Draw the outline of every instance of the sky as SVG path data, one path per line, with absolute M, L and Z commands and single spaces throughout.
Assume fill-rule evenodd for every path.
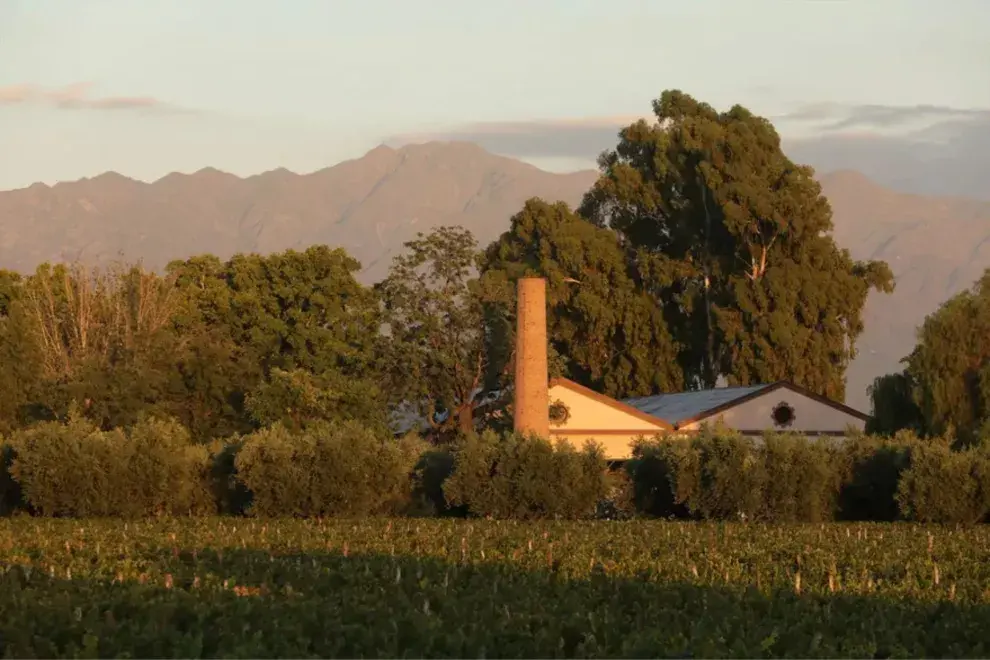
M 0 0 L 0 190 L 88 177 L 110 170 L 150 182 L 172 171 L 191 172 L 209 166 L 244 176 L 278 168 L 307 173 L 361 155 L 377 145 L 432 139 L 475 139 L 485 146 L 557 170 L 590 166 L 597 154 L 591 146 L 612 140 L 619 125 L 650 113 L 650 102 L 665 89 L 678 88 L 721 109 L 739 103 L 773 120 L 785 137 L 832 131 L 908 130 L 918 123 L 990 111 L 990 3 L 986 0 L 707 0 L 495 0 L 269 0 Z

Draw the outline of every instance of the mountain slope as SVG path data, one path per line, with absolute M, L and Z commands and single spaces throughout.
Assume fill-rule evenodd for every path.
M 532 196 L 576 204 L 597 176 L 591 170 L 566 175 L 549 173 L 513 159 L 496 156 L 471 143 L 455 142 L 376 148 L 363 157 L 303 176 L 281 169 L 243 179 L 208 168 L 189 175 L 173 173 L 149 185 L 111 172 L 89 179 L 0 193 L 0 268 L 29 271 L 42 261 L 81 258 L 92 263 L 116 258 L 141 259 L 150 267 L 161 267 L 170 260 L 208 252 L 224 258 L 236 252 L 270 252 L 322 243 L 343 246 L 363 263 L 362 281 L 381 280 L 403 243 L 439 224 L 459 224 L 471 230 L 483 247 L 507 228 L 510 217 Z M 892 371 L 914 344 L 914 328 L 946 298 L 971 285 L 990 264 L 990 203 L 962 199 L 916 196 L 891 191 L 852 171 L 839 171 L 820 178 L 833 207 L 836 240 L 858 259 L 879 258 L 889 262 L 897 279 L 897 291 L 891 296 L 872 295 L 866 309 L 866 330 L 859 343 L 860 354 L 849 370 L 848 403 L 868 411 L 866 387 L 875 376 Z
M 576 204 L 595 178 L 595 173 L 553 174 L 512 159 L 495 156 L 470 143 L 431 143 L 394 149 L 382 146 L 357 159 L 306 175 L 277 170 L 244 179 L 208 168 L 189 175 L 173 173 L 149 185 L 112 172 L 90 179 L 0 193 L 0 267 L 28 272 L 43 261 L 81 259 L 98 263 L 120 257 L 130 260 L 140 258 L 150 267 L 159 268 L 172 259 L 209 252 L 224 258 L 236 252 L 270 252 L 322 243 L 343 246 L 365 267 L 360 279 L 375 282 L 386 273 L 393 255 L 417 233 L 438 225 L 459 224 L 471 229 L 483 246 L 498 236 L 526 199 L 535 195 Z
M 889 263 L 896 278 L 896 289 L 892 295 L 871 294 L 865 313 L 865 331 L 858 344 L 859 355 L 848 371 L 848 399 L 851 404 L 869 411 L 865 390 L 875 376 L 899 369 L 899 360 L 909 353 L 915 344 L 915 328 L 945 300 L 973 284 L 990 265 L 990 202 L 944 197 L 930 197 L 900 193 L 881 187 L 857 172 L 839 171 L 821 177 L 823 189 L 833 209 L 836 243 L 849 249 L 855 259 L 881 259 Z

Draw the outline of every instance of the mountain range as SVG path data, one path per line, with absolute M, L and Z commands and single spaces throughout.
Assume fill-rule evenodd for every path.
M 593 170 L 562 174 L 544 171 L 521 161 L 493 154 L 470 142 L 433 142 L 394 148 L 380 146 L 361 157 L 306 175 L 278 169 L 243 179 L 208 167 L 192 174 L 172 173 L 150 184 L 110 172 L 88 179 L 0 192 L 0 268 L 29 272 L 42 262 L 80 259 L 93 264 L 121 258 L 158 269 L 170 260 L 210 252 L 224 259 L 238 252 L 271 252 L 323 243 L 345 248 L 364 265 L 359 278 L 367 284 L 381 279 L 405 242 L 435 226 L 457 224 L 470 229 L 483 246 L 499 236 L 526 199 L 535 196 L 576 205 L 598 175 Z M 833 207 L 836 241 L 858 259 L 885 259 L 897 277 L 897 289 L 891 296 L 872 295 L 866 307 L 866 329 L 858 344 L 859 354 L 848 372 L 847 403 L 869 411 L 866 388 L 874 377 L 898 368 L 898 361 L 913 347 L 916 326 L 945 299 L 971 285 L 990 264 L 990 201 L 917 195 L 885 188 L 858 172 L 841 169 L 818 177 Z

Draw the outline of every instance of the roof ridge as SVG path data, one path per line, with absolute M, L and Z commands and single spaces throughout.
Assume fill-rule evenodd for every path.
M 765 389 L 777 384 L 777 382 L 771 383 L 764 383 L 749 385 L 736 385 L 696 390 L 686 390 L 675 392 L 663 392 L 655 394 L 632 397 L 628 397 L 622 400 L 646 399 L 649 398 L 678 395 L 701 394 L 715 392 L 723 392 L 732 390 L 751 389 Z

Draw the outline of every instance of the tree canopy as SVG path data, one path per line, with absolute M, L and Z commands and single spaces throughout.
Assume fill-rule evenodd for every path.
M 459 227 L 440 227 L 405 244 L 406 252 L 395 257 L 388 277 L 377 286 L 384 306 L 384 319 L 389 341 L 385 359 L 385 369 L 393 403 L 408 402 L 434 427 L 448 430 L 455 425 L 462 432 L 474 430 L 474 412 L 479 403 L 488 361 L 485 346 L 484 311 L 476 290 L 479 253 L 475 239 L 467 230 Z
M 901 373 L 890 374 L 876 379 L 871 394 L 878 431 L 893 432 L 906 427 L 931 435 L 955 434 L 963 444 L 969 444 L 990 437 L 990 303 L 990 268 L 972 287 L 952 297 L 926 318 L 918 331 L 918 341 L 912 352 L 903 361 L 905 368 Z
M 676 390 L 682 386 L 682 375 L 677 363 L 677 347 L 653 298 L 644 291 L 644 283 L 614 232 L 589 224 L 562 203 L 551 204 L 534 198 L 511 220 L 510 229 L 486 250 L 482 286 L 486 300 L 494 309 L 491 317 L 502 321 L 492 326 L 493 353 L 499 346 L 510 347 L 514 344 L 515 281 L 524 276 L 538 274 L 548 279 L 548 338 L 556 356 L 557 370 L 584 384 L 612 396 L 621 397 Z M 501 362 L 507 363 L 511 356 L 504 353 Z
M 883 262 L 856 262 L 831 239 L 831 210 L 810 168 L 792 163 L 782 151 L 779 137 L 770 122 L 737 105 L 722 113 L 680 91 L 666 91 L 652 104 L 656 122 L 640 121 L 623 129 L 617 147 L 599 158 L 601 176 L 579 208 L 579 213 L 597 226 L 614 230 L 644 279 L 645 286 L 663 310 L 671 334 L 680 347 L 686 383 L 692 387 L 713 387 L 721 376 L 734 385 L 788 379 L 817 393 L 844 400 L 845 369 L 855 354 L 855 340 L 863 330 L 862 313 L 870 289 L 891 292 L 893 284 L 890 268 Z

